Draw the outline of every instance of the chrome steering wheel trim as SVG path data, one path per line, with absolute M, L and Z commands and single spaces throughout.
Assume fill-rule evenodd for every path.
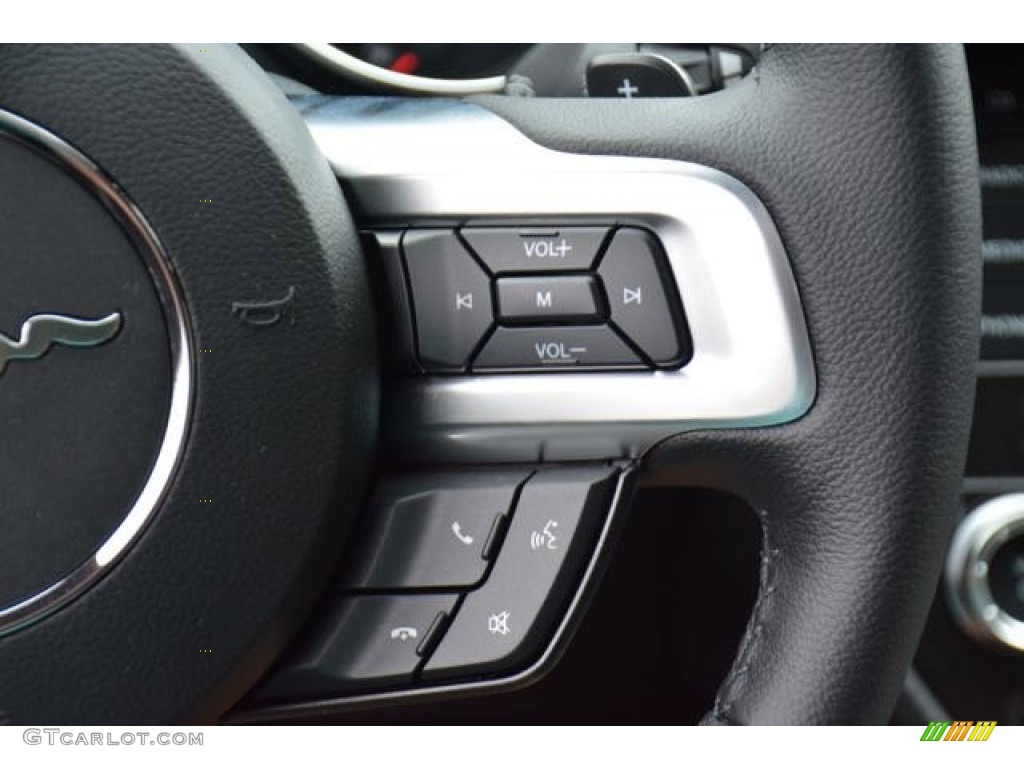
M 64 140 L 37 124 L 5 110 L 0 110 L 0 138 L 27 145 L 65 170 L 96 196 L 120 224 L 148 269 L 163 309 L 171 361 L 171 387 L 166 426 L 150 471 L 130 509 L 91 556 L 57 581 L 39 592 L 9 606 L 0 606 L 0 636 L 16 631 L 44 618 L 77 597 L 105 575 L 131 548 L 154 518 L 174 477 L 186 443 L 192 410 L 195 365 L 192 335 L 183 296 L 174 270 L 158 237 L 142 213 L 122 189 L 91 160 Z

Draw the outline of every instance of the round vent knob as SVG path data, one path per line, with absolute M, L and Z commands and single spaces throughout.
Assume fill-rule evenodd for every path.
M 978 506 L 962 522 L 955 536 L 947 559 L 945 576 L 949 603 L 954 617 L 967 633 L 981 642 L 1024 652 L 1024 493 L 1001 495 Z

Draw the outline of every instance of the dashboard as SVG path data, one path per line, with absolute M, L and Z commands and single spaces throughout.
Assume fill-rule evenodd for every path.
M 338 44 L 338 48 L 366 62 L 392 71 L 432 78 L 465 79 L 501 75 L 513 69 L 516 62 L 533 46 L 526 44 L 438 44 L 362 43 L 358 44 Z
M 318 43 L 289 46 L 247 46 L 247 50 L 268 70 L 290 78 L 285 90 L 312 87 L 324 93 L 353 94 L 468 95 L 481 92 L 534 97 L 600 97 L 627 98 L 688 96 L 701 95 L 733 85 L 751 70 L 761 45 L 748 43 L 700 44 L 461 44 L 441 45 L 381 44 L 335 45 Z

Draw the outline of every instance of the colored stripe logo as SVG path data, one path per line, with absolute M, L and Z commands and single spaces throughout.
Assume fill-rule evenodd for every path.
M 972 721 L 934 722 L 929 723 L 919 740 L 924 741 L 987 741 L 997 723 L 996 721 Z

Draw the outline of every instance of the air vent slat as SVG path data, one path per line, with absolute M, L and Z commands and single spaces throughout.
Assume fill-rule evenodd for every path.
M 1024 165 L 995 165 L 993 166 L 982 166 L 980 170 L 981 187 L 989 189 L 1008 189 L 1024 187 Z
M 984 241 L 983 248 L 983 258 L 986 266 L 1017 266 L 1024 267 L 1024 239 L 993 239 Z
M 998 316 L 986 316 L 982 318 L 982 331 L 985 336 L 1000 339 L 1015 339 L 1024 340 L 1024 315 L 1000 315 Z
M 984 265 L 984 283 L 981 358 L 991 360 L 1024 360 L 1024 164 L 984 165 L 980 168 L 985 236 L 982 253 Z

